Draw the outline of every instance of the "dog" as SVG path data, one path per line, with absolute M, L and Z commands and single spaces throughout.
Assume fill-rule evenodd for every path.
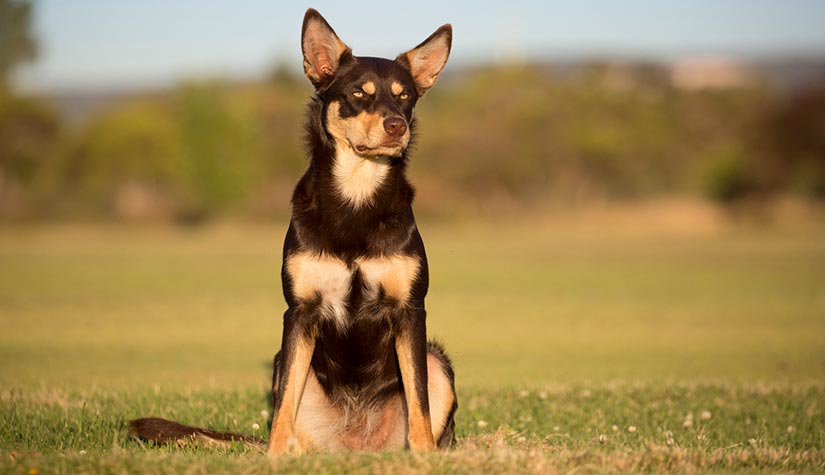
M 282 275 L 283 291 L 288 307 L 284 315 L 281 351 L 275 355 L 272 385 L 273 419 L 266 449 L 269 456 L 310 451 L 408 449 L 420 453 L 455 444 L 454 419 L 457 407 L 453 366 L 441 345 L 427 340 L 425 299 L 428 289 L 428 262 L 412 209 L 414 191 L 405 175 L 415 124 L 413 111 L 417 101 L 434 85 L 450 54 L 453 27 L 446 23 L 416 47 L 392 59 L 354 56 L 318 11 L 309 8 L 304 16 L 301 39 L 304 71 L 316 91 L 308 106 L 305 129 L 309 163 L 292 196 L 293 212 L 284 242 Z M 177 442 L 191 438 L 264 444 L 248 436 L 196 428 L 157 418 L 132 420 L 130 427 L 133 435 L 160 443 Z

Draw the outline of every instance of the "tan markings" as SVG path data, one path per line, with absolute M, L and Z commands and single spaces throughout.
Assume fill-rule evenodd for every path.
M 430 416 L 434 440 L 438 440 L 441 436 L 444 430 L 449 415 L 455 401 L 455 395 L 450 381 L 437 357 L 428 353 L 427 358 L 428 384 L 428 389 Z
M 363 112 L 353 117 L 344 118 L 340 117 L 340 102 L 333 102 L 329 105 L 326 117 L 326 123 L 327 129 L 334 138 L 338 146 L 353 149 L 359 146 L 366 147 L 366 150 L 358 151 L 358 155 L 365 158 L 370 157 L 386 157 L 399 156 L 409 143 L 410 137 L 409 127 L 403 137 L 390 139 L 387 135 L 383 126 L 385 117 L 379 114 Z
M 347 142 L 347 130 L 351 123 L 352 119 L 342 119 L 340 116 L 340 102 L 335 101 L 329 104 L 326 117 L 326 127 L 329 133 L 332 135 L 336 142 Z
M 292 289 L 294 296 L 301 300 L 310 301 L 320 295 L 324 309 L 324 315 L 332 319 L 339 329 L 345 329 L 347 324 L 347 313 L 346 302 L 350 291 L 352 272 L 342 260 L 333 257 L 311 253 L 303 252 L 289 255 L 286 260 L 286 270 L 292 281 Z
M 393 95 L 398 95 L 402 93 L 403 91 L 403 86 L 398 82 L 393 82 L 391 85 L 391 91 Z
M 340 103 L 334 102 L 328 107 L 327 118 L 327 129 L 336 141 L 336 155 L 333 170 L 337 190 L 342 198 L 357 208 L 368 202 L 388 174 L 391 153 L 381 155 L 381 151 L 389 149 L 380 146 L 385 136 L 382 118 L 376 114 L 362 113 L 352 118 L 340 119 Z M 353 148 L 359 145 L 367 146 L 369 150 L 360 154 Z M 409 130 L 402 139 L 405 147 L 409 137 Z M 393 153 L 400 153 L 400 149 L 392 149 Z
M 417 258 L 409 256 L 394 255 L 381 258 L 362 258 L 355 260 L 371 293 L 377 291 L 382 287 L 386 295 L 395 299 L 402 304 L 407 302 L 414 281 L 418 275 L 420 264 Z
M 333 173 L 340 196 L 355 207 L 360 207 L 369 201 L 385 179 L 389 171 L 389 161 L 388 157 L 364 158 L 354 153 L 351 149 L 337 148 L 336 157 Z
M 410 450 L 414 452 L 432 451 L 435 447 L 430 418 L 425 416 L 415 384 L 415 370 L 413 365 L 412 342 L 405 336 L 396 338 L 396 348 L 408 411 L 408 439 Z
M 290 452 L 295 453 L 301 453 L 308 448 L 303 447 L 295 433 L 295 420 L 302 397 L 310 368 L 311 360 L 315 344 L 314 338 L 300 338 L 289 351 L 294 351 L 292 363 L 288 369 L 287 379 L 285 384 L 280 407 L 274 418 L 270 435 L 267 453 L 270 457 Z
M 370 95 L 374 95 L 376 91 L 376 87 L 373 81 L 368 81 L 362 85 L 361 88 L 364 92 Z

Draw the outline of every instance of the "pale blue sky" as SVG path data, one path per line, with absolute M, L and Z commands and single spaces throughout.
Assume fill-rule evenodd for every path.
M 418 43 L 444 22 L 452 22 L 455 32 L 452 62 L 459 65 L 495 61 L 515 55 L 530 58 L 555 58 L 620 56 L 654 59 L 671 59 L 694 55 L 729 55 L 745 57 L 825 56 L 825 0 L 644 0 L 510 1 L 485 4 L 481 2 L 421 0 L 406 2 L 347 1 L 283 2 L 268 0 L 40 0 L 35 1 L 36 29 L 43 50 L 39 61 L 19 72 L 17 84 L 25 90 L 94 90 L 169 85 L 180 79 L 197 75 L 255 77 L 279 61 L 300 68 L 299 35 L 303 13 L 309 5 L 317 8 L 358 55 L 392 56 Z

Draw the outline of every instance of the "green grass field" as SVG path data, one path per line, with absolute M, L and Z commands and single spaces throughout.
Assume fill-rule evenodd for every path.
M 825 227 L 815 224 L 768 228 L 720 225 L 650 223 L 649 216 L 616 221 L 608 216 L 576 220 L 550 220 L 421 224 L 430 259 L 429 332 L 446 344 L 455 361 L 460 408 L 457 416 L 459 443 L 454 451 L 423 456 L 402 453 L 326 454 L 284 458 L 272 466 L 260 452 L 244 448 L 146 447 L 128 437 L 123 423 L 130 418 L 150 415 L 267 436 L 269 362 L 281 339 L 280 250 L 284 227 L 221 224 L 196 230 L 85 225 L 24 226 L 0 228 L 0 473 L 476 473 L 570 473 L 648 471 L 709 472 L 823 472 L 825 461 Z

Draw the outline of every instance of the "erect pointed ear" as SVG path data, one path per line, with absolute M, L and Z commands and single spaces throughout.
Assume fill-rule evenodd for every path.
M 411 73 L 420 97 L 436 82 L 438 75 L 446 64 L 450 52 L 452 39 L 452 28 L 450 24 L 445 24 L 438 29 L 424 41 L 413 49 L 398 56 L 395 61 L 407 68 Z
M 305 73 L 317 90 L 327 84 L 339 68 L 342 56 L 351 53 L 350 49 L 340 40 L 334 31 L 320 13 L 311 8 L 306 11 L 302 28 L 302 42 L 303 64 Z

